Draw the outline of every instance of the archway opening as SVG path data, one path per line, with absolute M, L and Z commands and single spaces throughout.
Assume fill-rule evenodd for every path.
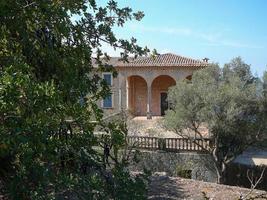
M 189 82 L 187 83 L 192 83 L 192 75 L 188 75 L 185 79 L 185 81 Z
M 152 94 L 152 102 L 151 111 L 153 116 L 161 116 L 165 115 L 165 111 L 169 108 L 168 97 L 168 92 L 169 88 L 175 85 L 176 85 L 176 81 L 171 77 L 167 75 L 163 75 L 156 77 L 153 81 L 151 86 Z
M 128 110 L 133 114 L 137 116 L 146 116 L 147 114 L 147 84 L 146 80 L 143 77 L 135 75 L 127 78 L 128 88 Z

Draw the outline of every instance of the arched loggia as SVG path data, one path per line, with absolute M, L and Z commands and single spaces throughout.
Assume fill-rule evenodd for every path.
M 168 108 L 168 97 L 167 99 L 168 90 L 170 87 L 176 85 L 176 81 L 170 76 L 166 75 L 161 75 L 157 77 L 152 81 L 151 90 L 151 105 L 151 111 L 153 116 L 160 116 L 165 114 L 165 112 Z
M 142 77 L 137 75 L 132 75 L 134 76 L 129 76 L 127 79 L 127 94 L 128 110 L 133 114 L 137 116 L 146 116 L 147 114 L 147 84 L 146 80 Z

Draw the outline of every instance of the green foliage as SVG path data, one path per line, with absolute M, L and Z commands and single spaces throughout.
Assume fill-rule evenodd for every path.
M 253 81 L 255 77 L 253 77 L 251 72 L 250 69 L 250 65 L 246 64 L 241 58 L 242 57 L 237 57 L 233 59 L 232 59 L 230 63 L 225 64 L 224 68 L 223 69 L 223 74 L 226 79 L 229 76 L 233 76 L 231 75 L 238 76 L 242 81 L 246 81 L 249 82 Z
M 209 130 L 209 134 L 214 141 L 214 147 L 205 150 L 213 156 L 219 179 L 222 178 L 227 165 L 239 154 L 246 148 L 262 138 L 265 133 L 267 127 L 266 120 L 266 107 L 263 103 L 263 96 L 261 84 L 258 78 L 252 76 L 248 65 L 244 64 L 240 58 L 236 58 L 222 69 L 216 64 L 193 73 L 192 84 L 181 81 L 171 90 L 169 95 L 171 100 L 174 104 L 173 110 L 168 110 L 165 120 L 166 126 L 174 130 L 180 135 L 184 137 L 192 137 L 194 136 L 202 138 L 201 128 L 205 127 Z
M 192 168 L 189 166 L 191 164 L 185 166 L 183 165 L 177 165 L 176 170 L 176 175 L 180 177 L 185 178 L 191 179 L 192 177 L 191 171 L 192 172 L 190 169 Z
M 74 197 L 81 199 L 125 199 L 127 195 L 134 199 L 142 199 L 146 191 L 145 180 L 143 176 L 131 176 L 127 170 L 127 162 L 118 159 L 118 149 L 124 146 L 125 138 L 127 134 L 123 128 L 113 123 L 104 128 L 109 135 L 109 138 L 98 139 L 93 133 L 96 125 L 102 126 L 102 111 L 96 106 L 96 101 L 109 93 L 109 89 L 102 79 L 97 75 L 98 71 L 92 65 L 92 59 L 93 51 L 95 56 L 94 63 L 100 65 L 102 70 L 107 65 L 101 57 L 103 55 L 108 59 L 108 55 L 101 51 L 101 43 L 105 42 L 115 48 L 123 48 L 122 59 L 127 59 L 129 53 L 136 55 L 144 55 L 148 50 L 137 45 L 134 37 L 129 41 L 116 38 L 112 30 L 113 26 L 123 26 L 127 20 L 135 19 L 140 20 L 143 16 L 142 12 L 135 13 L 129 8 L 119 8 L 115 1 L 109 1 L 106 6 L 98 6 L 94 0 L 59 1 L 31 1 L 0 1 L 0 164 L 0 182 L 4 184 L 4 194 L 11 199 L 58 199 Z M 105 153 L 103 143 L 109 147 L 114 156 Z M 91 123 L 93 118 L 98 123 Z M 109 160 L 113 161 L 109 164 L 105 163 Z

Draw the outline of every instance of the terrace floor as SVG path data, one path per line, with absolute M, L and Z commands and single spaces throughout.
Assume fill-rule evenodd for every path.
M 163 120 L 164 118 L 160 116 L 155 116 L 151 119 L 147 119 L 147 117 L 145 116 L 139 116 L 137 117 L 132 118 L 134 119 L 129 120 L 128 125 L 129 132 L 131 136 L 138 136 L 157 137 L 179 137 L 177 134 L 171 131 L 169 131 L 165 128 L 163 124 Z
M 167 129 L 164 125 L 164 117 L 160 116 L 155 116 L 154 115 L 152 119 L 147 119 L 147 117 L 145 116 L 138 116 L 128 121 L 128 125 L 129 133 L 130 136 L 142 136 L 153 137 L 172 138 L 178 138 L 181 137 L 174 132 Z M 201 126 L 200 130 L 203 134 L 204 138 L 208 136 L 208 132 L 207 128 Z

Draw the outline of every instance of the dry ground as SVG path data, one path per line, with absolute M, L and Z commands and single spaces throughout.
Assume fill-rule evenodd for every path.
M 149 120 L 144 116 L 140 116 L 136 117 L 133 117 L 135 118 L 129 120 L 127 123 L 130 135 L 139 136 L 155 137 L 172 138 L 180 137 L 175 133 L 171 131 L 167 130 L 163 123 L 164 117 L 158 116 L 153 116 L 153 118 Z M 204 137 L 208 137 L 208 132 L 207 128 L 203 126 L 204 127 L 200 127 L 200 131 Z M 194 137 L 194 133 L 189 133 L 193 135 Z
M 181 199 L 188 200 L 205 200 L 203 193 L 204 192 L 206 193 L 210 200 L 238 200 L 241 194 L 246 195 L 250 190 L 248 189 L 237 187 L 221 185 L 187 179 L 180 178 L 176 177 L 160 176 L 153 176 L 150 183 L 149 190 L 148 199 L 151 200 L 183 200 Z M 252 193 L 253 196 L 267 193 L 266 192 L 257 190 Z M 0 189 L 0 200 L 3 199 Z M 0 184 L 1 187 L 1 181 Z M 261 199 L 256 199 L 259 200 Z
M 238 200 L 241 194 L 244 196 L 250 192 L 249 189 L 231 186 L 222 185 L 187 179 L 180 178 L 176 177 L 160 176 L 153 176 L 151 179 L 151 183 L 149 187 L 149 198 L 147 199 L 154 200 L 173 200 L 177 199 L 196 200 L 205 200 L 203 193 L 204 191 L 210 200 Z M 252 196 L 261 195 L 259 194 L 264 194 L 267 192 L 256 190 L 252 192 Z

